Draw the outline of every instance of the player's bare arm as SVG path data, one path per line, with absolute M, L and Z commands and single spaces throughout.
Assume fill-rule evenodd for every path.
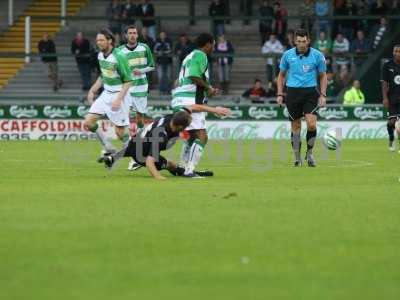
M 117 109 L 118 111 L 121 106 L 122 102 L 123 102 L 126 95 L 130 87 L 132 82 L 125 82 L 122 86 L 122 88 L 120 92 L 118 92 L 117 97 L 113 100 L 112 105 L 112 110 L 116 111 Z
M 208 105 L 202 104 L 194 104 L 188 107 L 193 112 L 206 112 L 215 114 L 219 116 L 227 116 L 231 114 L 231 110 L 229 108 L 217 106 L 218 107 L 213 107 Z
M 92 86 L 88 92 L 87 101 L 88 99 L 89 104 L 92 104 L 94 102 L 94 98 L 97 91 L 101 88 L 102 84 L 102 82 L 101 77 L 98 77 L 98 78 L 94 84 Z
M 164 180 L 167 179 L 163 176 L 161 174 L 157 169 L 155 165 L 155 158 L 151 156 L 147 156 L 146 159 L 146 167 L 151 175 L 156 179 L 160 180 Z
M 389 106 L 389 99 L 388 95 L 389 87 L 388 82 L 384 81 L 382 81 L 381 86 L 382 93 L 383 99 L 383 106 L 386 108 L 390 107 Z
M 192 76 L 190 77 L 189 77 L 197 86 L 205 88 L 207 91 L 207 95 L 208 97 L 212 97 L 218 94 L 218 89 L 213 88 L 212 86 L 207 83 L 204 79 L 198 77 Z
M 286 72 L 281 70 L 278 75 L 277 82 L 277 98 L 276 100 L 279 105 L 282 105 L 283 103 L 283 94 L 284 84 L 285 82 Z
M 326 72 L 321 72 L 323 73 L 319 73 L 320 90 L 319 105 L 320 106 L 322 107 L 326 105 L 326 100 L 327 94 L 326 96 L 327 84 L 327 77 Z

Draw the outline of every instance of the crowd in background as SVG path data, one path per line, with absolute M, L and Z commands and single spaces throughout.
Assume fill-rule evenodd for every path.
M 348 0 L 304 0 L 299 4 L 297 13 L 292 11 L 290 15 L 300 17 L 299 26 L 309 31 L 312 41 L 312 46 L 324 53 L 327 62 L 328 78 L 328 96 L 334 96 L 344 89 L 353 85 L 355 72 L 366 60 L 368 55 L 376 49 L 388 33 L 388 21 L 384 16 L 377 20 L 360 19 L 354 20 L 337 18 L 333 19 L 328 17 L 373 15 L 380 16 L 400 13 L 400 1 Z M 109 0 L 106 12 L 109 27 L 116 36 L 119 44 L 124 44 L 124 30 L 127 26 L 139 23 L 140 33 L 139 42 L 146 43 L 155 55 L 157 68 L 155 74 L 149 78 L 151 88 L 157 80 L 160 94 L 166 95 L 170 93 L 183 60 L 195 47 L 194 42 L 183 32 L 174 42 L 163 29 L 158 32 L 155 19 L 157 11 L 150 0 Z M 258 88 L 262 81 L 255 80 L 255 89 L 264 95 L 274 95 L 276 86 L 276 76 L 279 69 L 279 58 L 285 50 L 294 47 L 294 31 L 288 28 L 288 11 L 283 1 L 259 0 L 240 0 L 240 13 L 247 18 L 242 19 L 243 27 L 257 21 L 260 38 L 261 53 L 265 55 L 266 72 L 265 93 Z M 232 23 L 229 18 L 233 1 L 225 0 L 210 0 L 208 13 L 212 20 L 212 29 L 216 38 L 215 53 L 213 57 L 209 57 L 210 63 L 209 68 L 211 80 L 222 89 L 224 94 L 229 93 L 234 50 L 234 45 L 226 37 L 226 27 Z M 82 89 L 87 90 L 92 80 L 90 70 L 96 70 L 94 47 L 83 37 L 82 33 L 78 33 L 71 45 L 71 52 L 75 55 L 82 82 Z M 259 3 L 259 9 L 255 10 L 255 3 Z M 243 95 L 247 95 L 247 90 Z

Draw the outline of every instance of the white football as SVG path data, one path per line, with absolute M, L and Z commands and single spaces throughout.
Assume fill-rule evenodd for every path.
M 335 129 L 331 129 L 324 134 L 323 138 L 323 142 L 328 149 L 330 150 L 334 150 L 338 149 L 341 145 L 342 138 L 341 136 L 341 132 Z

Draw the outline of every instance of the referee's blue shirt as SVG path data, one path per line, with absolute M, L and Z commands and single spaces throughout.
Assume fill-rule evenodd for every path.
M 289 87 L 298 88 L 317 87 L 317 78 L 319 73 L 326 72 L 326 64 L 324 56 L 321 52 L 315 49 L 310 47 L 306 53 L 302 54 L 298 52 L 297 48 L 293 48 L 285 51 L 281 59 L 280 66 L 279 66 L 281 71 L 286 71 L 286 86 Z

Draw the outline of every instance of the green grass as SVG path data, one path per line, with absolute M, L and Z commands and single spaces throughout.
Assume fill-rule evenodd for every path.
M 400 299 L 400 154 L 387 152 L 386 141 L 346 141 L 338 158 L 334 152 L 327 153 L 318 145 L 318 167 L 294 169 L 291 165 L 288 142 L 269 142 L 244 143 L 241 160 L 237 143 L 212 142 L 200 167 L 215 170 L 216 177 L 202 180 L 169 177 L 164 183 L 152 180 L 144 169 L 132 174 L 125 170 L 128 161 L 122 162 L 110 173 L 95 161 L 100 148 L 96 142 L 1 142 L 0 213 L 0 299 L 54 300 L 155 299 L 199 299 L 274 299 L 358 299 Z M 222 160 L 214 157 L 233 150 L 234 155 Z M 167 156 L 177 157 L 179 147 Z

